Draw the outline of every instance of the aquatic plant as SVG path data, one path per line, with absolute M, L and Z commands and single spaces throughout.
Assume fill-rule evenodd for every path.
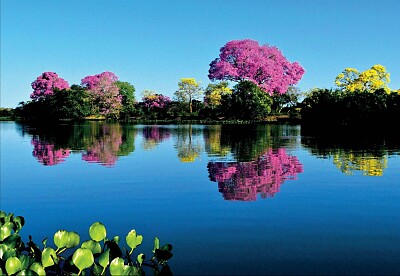
M 53 239 L 56 249 L 47 245 L 47 238 L 42 241 L 43 249 L 34 243 L 31 236 L 25 245 L 19 233 L 26 222 L 23 216 L 16 216 L 12 213 L 7 214 L 0 210 L 0 274 L 15 275 L 83 275 L 88 272 L 92 275 L 144 275 L 143 266 L 148 266 L 154 269 L 155 273 L 158 273 L 161 265 L 161 273 L 171 274 L 167 262 L 172 256 L 172 245 L 166 244 L 160 247 L 159 240 L 156 236 L 154 240 L 153 257 L 147 260 L 144 254 L 138 254 L 136 258 L 132 259 L 132 252 L 143 242 L 143 236 L 137 234 L 135 230 L 131 230 L 126 236 L 125 239 L 130 251 L 124 247 L 119 247 L 120 237 L 116 236 L 108 240 L 106 227 L 100 222 L 93 223 L 89 229 L 90 239 L 80 244 L 80 235 L 74 231 L 60 230 L 55 233 Z M 71 252 L 74 250 L 72 254 L 65 256 L 66 251 Z

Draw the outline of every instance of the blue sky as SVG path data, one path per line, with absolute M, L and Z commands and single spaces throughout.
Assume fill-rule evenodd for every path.
M 71 84 L 79 84 L 83 77 L 111 70 L 123 81 L 131 82 L 136 87 L 136 98 L 140 100 L 140 92 L 146 88 L 172 97 L 180 77 L 195 77 L 204 87 L 210 82 L 207 77 L 210 62 L 218 56 L 220 48 L 229 40 L 250 38 L 265 44 L 277 46 L 290 61 L 298 61 L 307 71 L 297 86 L 303 91 L 316 87 L 327 88 L 334 87 L 334 79 L 345 67 L 354 67 L 361 71 L 368 69 L 375 64 L 383 64 L 391 74 L 390 89 L 400 89 L 400 0 L 360 1 L 356 0 L 330 1 L 325 0 L 229 1 L 220 0 L 152 1 L 57 1 L 1 0 L 1 107 L 16 107 L 20 101 L 27 101 L 32 90 L 30 84 L 44 71 L 54 71 Z

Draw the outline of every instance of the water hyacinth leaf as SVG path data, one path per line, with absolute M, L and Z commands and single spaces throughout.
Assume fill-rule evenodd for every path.
M 21 263 L 21 270 L 25 270 L 29 268 L 32 263 L 34 262 L 34 258 L 32 258 L 26 255 L 20 255 L 19 259 Z
M 161 250 L 172 251 L 172 245 L 170 244 L 166 244 L 162 246 L 161 249 Z
M 142 253 L 137 256 L 137 261 L 139 264 L 139 266 L 142 266 L 142 264 L 145 259 L 145 255 Z
M 42 242 L 42 243 L 46 249 L 47 239 L 46 237 Z
M 19 257 L 20 253 L 15 249 L 8 249 L 3 255 L 2 259 L 5 260 L 9 259 L 7 258 L 15 257 Z
M 18 217 L 15 217 L 13 222 L 14 224 L 14 228 L 13 228 L 16 233 L 17 233 L 21 230 L 25 223 L 25 221 L 24 217 L 20 216 L 16 216 Z
M 21 237 L 17 234 L 12 234 L 3 240 L 3 244 L 7 245 L 10 248 L 16 248 L 16 249 L 20 247 L 22 243 Z
M 113 237 L 112 241 L 116 243 L 117 245 L 119 243 L 120 239 L 120 237 L 118 236 L 114 236 L 116 237 Z
M 3 218 L 4 218 L 8 215 L 3 211 L 0 211 L 0 219 Z
M 68 232 L 68 241 L 66 246 L 67 248 L 71 248 L 77 246 L 80 242 L 80 237 L 76 232 L 72 231 L 70 232 Z
M 76 250 L 73 255 L 72 260 L 75 266 L 81 271 L 84 269 L 89 268 L 94 262 L 94 257 L 91 251 L 88 249 L 86 249 L 80 248 Z
M 4 244 L 0 244 L 0 259 L 2 259 L 5 252 L 9 250 L 9 248 Z
M 55 264 L 55 262 L 58 263 L 58 261 L 56 253 L 54 249 L 49 247 L 48 247 L 43 250 L 41 258 L 41 261 L 44 268 L 49 267 Z
M 110 251 L 108 248 L 106 251 L 102 253 L 99 257 L 99 263 L 103 268 L 107 267 L 109 263 L 109 259 Z
M 101 247 L 99 243 L 93 240 L 89 240 L 82 243 L 81 248 L 89 249 L 93 254 L 96 254 L 101 253 Z
M 1 226 L 0 229 L 0 241 L 2 241 L 6 238 L 11 235 L 12 230 L 13 226 L 13 224 L 9 222 L 7 222 Z
M 106 235 L 106 230 L 105 226 L 101 223 L 100 222 L 96 222 L 92 224 L 89 229 L 89 234 L 90 236 L 93 240 L 98 242 L 105 239 Z
M 135 230 L 131 230 L 126 237 L 126 241 L 128 245 L 129 245 L 131 249 L 131 253 L 137 246 L 141 244 L 143 239 L 142 235 L 137 235 Z
M 53 239 L 54 243 L 58 248 L 62 248 L 66 247 L 66 246 L 68 242 L 68 232 L 65 230 L 59 230 L 54 234 L 54 238 Z
M 9 275 L 13 274 L 21 270 L 21 264 L 20 260 L 16 257 L 11 257 L 7 259 L 5 267 L 6 271 Z
M 158 237 L 155 237 L 154 242 L 154 247 L 152 251 L 154 254 L 157 248 L 158 250 L 159 248 L 159 241 Z
M 95 275 L 102 275 L 103 273 L 103 268 L 95 263 L 94 264 L 94 265 L 92 269 L 92 273 Z
M 138 269 L 136 267 L 132 266 L 125 265 L 123 268 L 123 274 L 121 275 L 139 275 L 138 273 Z
M 40 263 L 36 262 L 35 262 L 30 266 L 30 270 L 34 271 L 37 275 L 42 276 L 42 275 L 46 275 L 46 273 L 43 267 Z
M 5 219 L 5 222 L 12 222 L 13 220 L 14 214 L 13 213 L 9 213 L 4 219 Z
M 113 260 L 110 264 L 110 274 L 113 275 L 123 275 L 124 269 L 125 264 L 123 259 L 119 257 L 118 257 L 114 259 Z

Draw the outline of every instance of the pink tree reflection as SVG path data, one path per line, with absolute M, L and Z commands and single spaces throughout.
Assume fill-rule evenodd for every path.
M 33 137 L 31 141 L 31 143 L 34 147 L 32 155 L 37 158 L 39 162 L 46 166 L 51 166 L 64 162 L 65 160 L 69 155 L 70 154 L 70 150 L 66 149 L 55 149 L 55 148 L 54 144 L 52 144 L 46 141 L 42 141 L 38 138 L 37 137 Z
M 279 190 L 281 184 L 290 179 L 297 179 L 297 174 L 303 172 L 303 167 L 296 156 L 287 155 L 285 148 L 281 148 L 276 150 L 271 149 L 254 161 L 248 162 L 238 162 L 234 163 L 224 162 L 208 162 L 208 168 L 209 176 L 211 181 L 218 182 L 218 187 L 225 200 L 231 200 L 254 201 L 257 199 L 257 194 L 260 193 L 262 198 L 273 197 Z
M 144 140 L 143 147 L 146 150 L 150 150 L 154 148 L 159 144 L 165 140 L 169 139 L 171 135 L 169 129 L 165 128 L 161 128 L 158 126 L 150 126 L 143 128 L 143 136 Z
M 99 138 L 95 139 L 87 149 L 82 154 L 82 160 L 95 163 L 100 163 L 105 166 L 114 166 L 118 158 L 118 154 L 120 147 L 122 143 L 122 131 L 119 125 L 103 125 L 101 129 L 102 134 Z

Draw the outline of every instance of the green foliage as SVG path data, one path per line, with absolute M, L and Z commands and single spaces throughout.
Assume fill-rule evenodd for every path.
M 356 126 L 360 127 L 369 126 L 382 126 L 388 124 L 400 123 L 400 94 L 396 93 L 387 94 L 384 89 L 378 90 L 373 93 L 365 93 L 365 91 L 354 91 L 350 92 L 337 90 L 315 89 L 303 100 L 301 114 L 304 123 L 323 124 L 342 126 Z
M 261 90 L 258 86 L 253 83 L 249 81 L 240 81 L 234 88 L 232 94 L 229 94 L 222 97 L 222 105 L 225 109 L 229 117 L 239 119 L 260 119 L 264 118 L 271 112 L 272 98 L 268 94 Z
M 89 229 L 90 240 L 83 242 L 80 248 L 75 249 L 71 255 L 65 256 L 61 254 L 65 249 L 79 247 L 80 240 L 79 235 L 73 231 L 61 230 L 57 231 L 54 235 L 54 243 L 57 247 L 57 250 L 46 246 L 47 238 L 43 242 L 44 248 L 40 249 L 32 240 L 31 236 L 29 236 L 29 242 L 25 244 L 21 241 L 21 238 L 18 233 L 24 224 L 24 218 L 20 216 L 16 217 L 11 213 L 7 215 L 4 211 L 0 211 L 0 228 L 3 229 L 2 239 L 0 242 L 0 275 L 6 272 L 9 276 L 14 274 L 23 275 L 80 275 L 88 272 L 92 275 L 103 275 L 107 274 L 116 275 L 144 275 L 142 265 L 148 266 L 154 269 L 155 276 L 158 272 L 161 265 L 161 272 L 166 271 L 170 271 L 167 262 L 172 256 L 172 247 L 169 243 L 159 248 L 159 239 L 156 237 L 154 242 L 155 246 L 153 250 L 154 256 L 147 261 L 143 253 L 138 254 L 134 262 L 130 256 L 135 248 L 142 243 L 143 237 L 137 234 L 135 230 L 131 230 L 126 237 L 126 242 L 131 249 L 130 253 L 124 248 L 125 256 L 124 258 L 119 244 L 119 237 L 117 236 L 109 241 L 106 236 L 107 231 L 105 227 L 102 223 L 98 222 L 93 223 Z
M 129 117 L 134 115 L 135 111 L 135 87 L 131 84 L 128 82 L 117 81 L 113 83 L 118 87 L 120 95 L 122 96 L 122 103 L 121 118 L 125 118 L 123 117 L 129 118 Z

